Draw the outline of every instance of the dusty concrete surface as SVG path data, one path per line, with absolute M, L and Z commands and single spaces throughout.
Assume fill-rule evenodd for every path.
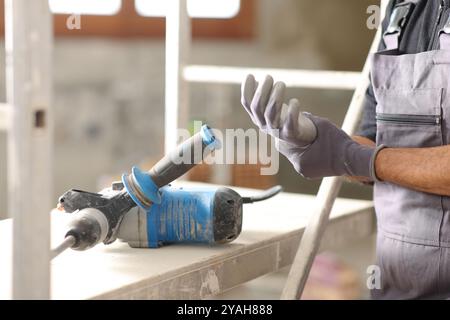
M 118 240 L 110 245 L 100 244 L 89 250 L 83 252 L 72 250 L 66 251 L 52 261 L 52 299 L 196 299 L 208 297 L 235 287 L 240 284 L 277 270 L 291 263 L 295 253 L 296 246 L 313 211 L 314 197 L 304 195 L 283 193 L 265 202 L 259 202 L 245 209 L 243 221 L 243 231 L 239 238 L 229 244 L 215 246 L 186 244 L 167 245 L 157 249 L 130 248 L 127 244 Z M 357 242 L 370 236 L 375 229 L 372 203 L 368 201 L 338 199 L 332 213 L 327 232 L 323 242 L 327 247 Z M 12 220 L 0 221 L 0 290 L 0 299 L 10 299 L 11 253 Z M 56 246 L 64 237 L 70 215 L 55 210 L 52 215 L 52 247 Z M 300 203 L 303 211 L 297 212 L 291 210 L 292 203 Z M 238 193 L 256 194 L 255 190 L 237 189 Z

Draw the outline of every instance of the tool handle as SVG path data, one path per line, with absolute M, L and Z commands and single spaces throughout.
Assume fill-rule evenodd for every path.
M 212 131 L 208 126 L 204 125 L 199 132 L 181 144 L 174 150 L 161 159 L 149 172 L 152 179 L 158 188 L 162 187 L 182 176 L 199 163 L 210 153 L 214 150 L 220 148 L 220 142 L 217 140 Z

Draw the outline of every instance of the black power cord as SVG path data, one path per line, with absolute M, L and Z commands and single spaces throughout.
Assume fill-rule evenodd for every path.
M 243 204 L 247 204 L 266 200 L 273 197 L 274 196 L 283 191 L 283 187 L 279 185 L 276 186 L 271 188 L 264 191 L 258 195 L 256 196 L 248 197 L 244 197 L 242 198 L 243 202 Z

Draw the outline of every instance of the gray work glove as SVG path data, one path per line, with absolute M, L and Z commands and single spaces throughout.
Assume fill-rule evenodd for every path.
M 242 104 L 249 114 L 252 120 L 262 131 L 275 137 L 277 150 L 289 159 L 296 171 L 306 178 L 312 179 L 333 176 L 365 177 L 375 181 L 374 162 L 377 152 L 382 149 L 361 145 L 354 141 L 343 131 L 326 119 L 320 118 L 307 113 L 301 112 L 298 100 L 294 99 L 290 101 L 288 105 L 284 104 L 285 83 L 281 82 L 275 83 L 270 75 L 259 86 L 252 75 L 248 75 L 242 86 Z

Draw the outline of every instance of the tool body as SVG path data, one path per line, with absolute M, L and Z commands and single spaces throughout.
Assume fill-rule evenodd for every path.
M 117 232 L 124 215 L 137 205 L 145 210 L 150 210 L 153 204 L 161 203 L 161 195 L 159 189 L 188 172 L 192 168 L 203 160 L 205 156 L 215 149 L 220 148 L 220 142 L 215 137 L 211 129 L 206 125 L 201 128 L 200 132 L 184 142 L 173 151 L 160 160 L 149 172 L 144 172 L 134 166 L 130 175 L 124 174 L 121 183 L 113 184 L 112 189 L 119 192 L 94 193 L 73 189 L 66 192 L 59 200 L 59 208 L 69 213 L 75 213 L 74 217 L 69 226 L 69 230 L 65 236 L 72 241 L 66 241 L 73 250 L 86 250 L 101 242 L 108 244 L 116 240 Z
M 169 185 L 161 189 L 161 202 L 152 206 L 148 211 L 138 207 L 125 215 L 118 234 L 118 238 L 133 247 L 142 248 L 156 248 L 165 244 L 178 243 L 200 243 L 212 245 L 232 242 L 240 235 L 242 228 L 243 204 L 268 199 L 283 190 L 278 186 L 263 192 L 261 197 L 242 197 L 235 191 L 229 188 L 221 187 L 179 187 Z

